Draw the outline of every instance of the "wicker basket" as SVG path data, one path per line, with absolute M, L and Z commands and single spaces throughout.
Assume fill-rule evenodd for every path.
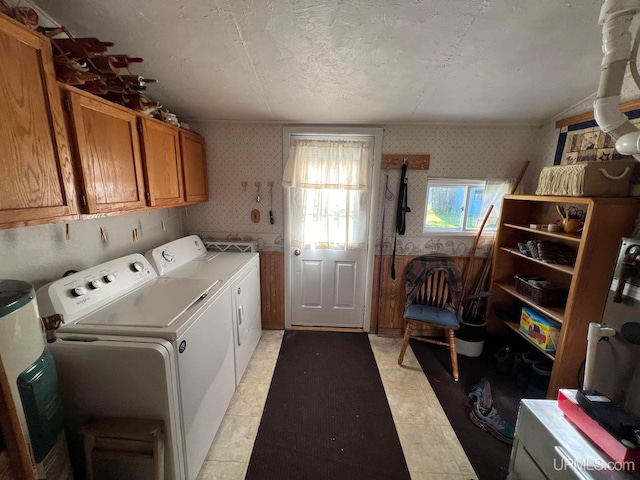
M 564 306 L 566 302 L 568 294 L 568 289 L 561 287 L 541 287 L 532 285 L 527 281 L 532 280 L 538 280 L 543 281 L 545 278 L 532 276 L 514 276 L 516 292 L 526 297 L 536 304 L 536 305 L 553 307 L 558 306 Z
M 629 186 L 631 177 L 635 164 L 633 159 L 622 159 L 613 161 L 580 162 L 573 164 L 544 167 L 540 173 L 538 186 L 536 190 L 536 195 L 585 196 L 610 197 L 623 197 L 629 195 Z

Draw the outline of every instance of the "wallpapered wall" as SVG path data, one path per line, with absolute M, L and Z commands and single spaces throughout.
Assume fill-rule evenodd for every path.
M 432 156 L 428 172 L 409 171 L 409 205 L 413 210 L 407 217 L 406 235 L 398 239 L 399 254 L 443 253 L 464 255 L 472 243 L 473 237 L 427 235 L 422 233 L 427 177 L 496 178 L 516 177 L 526 159 L 532 161 L 522 182 L 523 193 L 534 194 L 540 169 L 553 163 L 559 132 L 555 127 L 555 120 L 592 110 L 595 95 L 560 113 L 556 118 L 540 127 L 403 125 L 384 126 L 383 153 L 428 153 Z M 260 248 L 270 250 L 282 250 L 284 237 L 282 188 L 280 183 L 282 174 L 282 125 L 270 124 L 214 123 L 193 123 L 194 129 L 206 137 L 209 174 L 210 202 L 188 208 L 183 220 L 185 231 L 218 239 L 236 238 L 257 241 Z M 376 228 L 376 252 L 383 237 L 384 253 L 390 252 L 394 227 L 394 202 L 384 202 L 385 171 L 380 176 Z M 622 101 L 638 98 L 638 89 L 628 75 L 622 90 Z M 274 181 L 273 196 L 274 225 L 269 225 L 268 214 L 270 209 L 267 181 Z M 389 187 L 394 194 L 398 188 L 400 171 L 389 171 Z M 249 213 L 256 208 L 261 211 L 261 222 L 252 224 Z M 480 241 L 479 254 L 484 252 L 492 237 L 485 237 Z M 260 203 L 255 202 L 257 181 L 262 182 Z M 383 206 L 386 212 L 384 238 L 381 234 Z M 249 182 L 245 192 L 241 185 L 243 181 Z
M 66 223 L 59 223 L 0 230 L 0 278 L 29 281 L 37 288 L 48 282 L 58 279 L 68 270 L 81 270 L 132 253 L 143 253 L 159 245 L 173 240 L 182 236 L 182 224 L 179 209 L 174 208 L 70 222 L 70 237 L 66 239 Z M 100 230 L 102 226 L 107 237 L 106 243 L 101 237 Z M 133 239 L 133 229 L 138 229 L 138 242 Z M 165 224 L 165 229 L 162 228 L 162 220 Z
M 192 127 L 206 138 L 210 196 L 209 202 L 187 208 L 183 220 L 185 231 L 217 239 L 236 238 L 246 240 L 257 240 L 261 249 L 278 250 L 283 249 L 282 150 L 282 125 L 266 124 L 212 123 L 193 123 Z M 384 127 L 383 153 L 429 153 L 431 157 L 430 169 L 425 172 L 413 170 L 409 172 L 409 196 L 408 203 L 412 210 L 407 216 L 407 228 L 405 237 L 399 237 L 399 254 L 441 253 L 465 254 L 473 241 L 473 237 L 425 235 L 421 232 L 424 215 L 427 177 L 496 178 L 517 177 L 525 160 L 533 161 L 524 180 L 525 191 L 533 192 L 541 165 L 541 129 L 534 127 L 494 127 L 409 125 Z M 381 236 L 385 176 L 384 171 L 380 178 L 378 212 L 376 224 L 378 244 Z M 386 202 L 385 245 L 393 232 L 393 202 Z M 270 197 L 267 183 L 274 181 L 273 198 L 274 225 L 269 224 Z M 389 187 L 395 194 L 399 181 L 399 171 L 389 171 Z M 251 209 L 258 209 L 261 213 L 260 223 L 251 223 Z M 254 182 L 261 182 L 261 202 L 256 202 L 257 188 Z M 242 187 L 242 182 L 248 182 L 246 190 Z

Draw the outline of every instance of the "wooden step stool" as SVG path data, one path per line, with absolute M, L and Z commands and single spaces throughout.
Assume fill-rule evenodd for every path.
M 105 417 L 95 417 L 84 424 L 77 430 L 83 437 L 87 480 L 94 480 L 94 459 L 142 463 L 147 463 L 153 467 L 154 480 L 164 480 L 164 449 L 163 422 L 159 420 Z

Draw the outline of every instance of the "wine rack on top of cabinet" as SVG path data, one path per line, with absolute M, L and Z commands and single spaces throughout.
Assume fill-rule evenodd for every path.
M 555 352 L 541 352 L 554 361 L 547 398 L 555 398 L 559 388 L 574 388 L 580 386 L 579 376 L 586 352 L 586 339 L 589 322 L 600 322 L 608 292 L 621 237 L 631 235 L 638 212 L 638 201 L 633 198 L 602 198 L 508 195 L 503 200 L 501 216 L 495 242 L 492 266 L 491 290 L 495 295 L 489 299 L 487 311 L 488 330 L 493 333 L 513 332 L 528 340 L 519 330 L 519 318 L 506 319 L 503 312 L 515 312 L 517 308 L 526 306 L 560 324 L 560 333 Z M 543 277 L 554 284 L 569 289 L 565 305 L 553 307 L 541 306 L 515 290 L 514 275 L 529 275 Z M 549 263 L 521 254 L 517 244 L 531 241 L 549 240 L 567 245 L 576 251 L 576 262 L 572 265 Z M 584 212 L 585 221 L 581 233 L 571 234 L 533 227 L 546 226 L 559 220 L 558 205 L 567 211 L 571 206 Z M 536 348 L 535 342 L 528 342 Z

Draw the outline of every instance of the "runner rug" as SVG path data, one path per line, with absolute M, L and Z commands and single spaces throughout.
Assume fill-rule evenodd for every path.
M 409 480 L 410 476 L 370 344 L 366 333 L 353 333 L 298 331 L 286 331 L 284 337 L 246 475 L 246 480 L 280 480 L 284 479 L 335 480 L 344 479 L 355 480 L 396 479 Z
M 467 395 L 483 376 L 490 382 L 495 407 L 506 421 L 515 426 L 519 403 L 523 396 L 511 377 L 507 374 L 502 374 L 497 371 L 493 348 L 489 347 L 485 344 L 485 351 L 480 357 L 470 358 L 458 354 L 459 370 L 459 382 L 454 382 L 451 373 L 451 362 L 448 348 L 411 340 L 411 347 L 426 376 L 429 381 L 479 480 L 503 480 L 507 478 L 511 446 L 502 442 L 476 426 L 469 417 L 473 405 Z

